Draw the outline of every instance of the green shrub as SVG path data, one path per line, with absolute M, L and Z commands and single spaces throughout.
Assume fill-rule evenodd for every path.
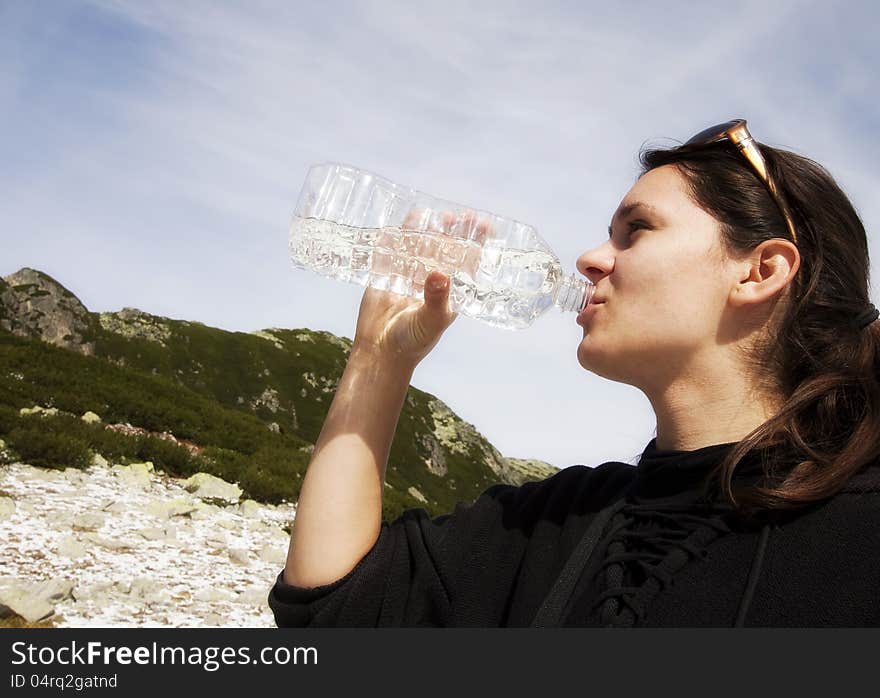
M 260 449 L 249 458 L 248 464 L 241 476 L 239 484 L 248 496 L 256 500 L 273 503 L 279 503 L 283 501 L 293 501 L 298 498 L 304 471 L 308 461 L 308 455 L 301 451 L 281 446 L 269 446 Z
M 19 411 L 5 405 L 0 405 L 0 436 L 7 434 L 19 425 Z
M 138 458 L 138 441 L 136 437 L 126 435 L 104 427 L 99 424 L 89 426 L 87 431 L 89 444 L 93 450 L 105 457 L 108 461 L 122 463 Z
M 170 441 L 154 436 L 142 436 L 136 437 L 136 457 L 144 461 L 152 461 L 156 469 L 162 470 L 170 475 L 181 476 L 189 476 L 198 470 L 197 465 L 189 451 L 185 448 Z
M 250 457 L 235 451 L 217 447 L 206 447 L 197 459 L 199 470 L 217 476 L 229 482 L 238 482 L 249 463 Z
M 44 429 L 39 425 L 28 424 L 14 429 L 7 436 L 8 445 L 19 455 L 20 460 L 33 466 L 60 469 L 70 467 L 83 469 L 91 464 L 92 456 L 87 443 L 78 438 Z

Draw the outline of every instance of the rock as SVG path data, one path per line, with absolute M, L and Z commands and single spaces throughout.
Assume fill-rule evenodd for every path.
M 102 421 L 98 415 L 91 411 L 86 411 L 81 417 L 82 421 L 90 424 L 99 423 Z
M 286 560 L 286 551 L 281 547 L 270 545 L 265 545 L 260 549 L 259 557 L 261 561 L 277 565 L 283 565 Z
M 290 534 L 278 526 L 268 526 L 267 533 L 270 539 L 274 539 L 273 542 L 277 542 L 283 544 L 288 544 L 290 540 Z
M 197 591 L 193 596 L 194 600 L 208 603 L 217 602 L 225 602 L 237 600 L 238 596 L 233 592 L 221 589 L 207 587 Z
M 177 540 L 178 531 L 178 527 L 171 525 L 169 525 L 164 528 L 165 539 L 170 542 Z
M 105 520 L 104 516 L 100 514 L 91 512 L 86 512 L 76 516 L 73 520 L 72 527 L 74 530 L 87 531 L 94 531 L 103 527 Z
M 114 582 L 104 581 L 77 587 L 73 595 L 75 602 L 86 601 L 98 601 L 101 597 L 105 597 L 114 590 L 115 586 Z
M 226 617 L 220 614 L 210 612 L 205 616 L 204 621 L 205 626 L 220 627 L 225 625 L 227 621 Z
M 196 473 L 181 484 L 186 490 L 203 499 L 216 499 L 225 500 L 231 502 L 237 502 L 243 491 L 236 485 L 225 481 L 215 476 L 205 473 Z
M 134 464 L 130 466 L 114 465 L 111 469 L 121 481 L 128 486 L 137 489 L 147 489 L 151 483 L 150 471 L 145 464 Z
M 199 503 L 198 509 L 190 514 L 190 518 L 197 521 L 211 519 L 217 516 L 220 510 L 216 505 Z
M 227 530 L 232 530 L 236 531 L 240 529 L 240 523 L 236 521 L 225 519 L 218 521 L 215 524 Z
M 257 519 L 261 518 L 261 509 L 259 504 L 253 500 L 248 499 L 243 501 L 239 505 L 239 512 L 244 518 L 253 519 Z
M 54 606 L 44 600 L 30 596 L 27 592 L 20 589 L 0 589 L 0 618 L 16 615 L 31 623 L 37 622 L 54 614 Z
M 28 481 L 56 482 L 64 478 L 63 472 L 57 470 L 38 468 L 29 465 L 19 471 L 18 475 L 21 480 Z
M 146 512 L 160 519 L 169 519 L 175 517 L 191 515 L 203 506 L 190 500 L 179 498 L 171 501 L 151 501 L 143 508 Z
M 236 599 L 238 603 L 245 604 L 249 606 L 268 606 L 268 599 L 269 589 L 261 585 L 252 585 L 240 593 Z
M 75 585 L 72 581 L 56 578 L 45 581 L 36 583 L 32 588 L 32 592 L 41 598 L 53 603 L 59 603 L 71 598 Z
M 163 600 L 167 596 L 167 592 L 162 588 L 161 584 L 152 578 L 144 577 L 139 577 L 132 580 L 129 593 L 130 596 L 152 603 Z
M 37 270 L 25 267 L 3 278 L 7 285 L 5 292 L 0 293 L 0 316 L 5 315 L 0 323 L 4 329 L 20 336 L 31 337 L 87 355 L 94 355 L 94 342 L 88 342 L 84 339 L 91 333 L 93 322 L 87 309 L 76 296 L 50 276 Z
M 428 501 L 424 496 L 415 486 L 410 486 L 407 491 L 412 497 L 420 502 L 425 503 Z
M 47 513 L 45 519 L 47 526 L 55 530 L 67 530 L 71 528 L 74 517 L 74 515 L 67 511 L 63 510 L 59 511 Z
M 227 540 L 226 536 L 222 531 L 214 530 L 209 530 L 204 537 L 205 542 L 215 548 L 225 548 L 227 545 Z
M 154 527 L 150 527 L 139 530 L 137 533 L 147 540 L 163 540 L 166 536 L 164 529 Z
M 249 563 L 249 553 L 247 549 L 241 548 L 230 548 L 228 551 L 229 557 L 231 561 L 241 565 L 247 566 Z
M 171 335 L 171 328 L 160 318 L 144 312 L 136 308 L 126 307 L 114 313 L 105 312 L 99 314 L 99 322 L 105 330 L 130 338 L 138 338 L 157 343 L 162 346 L 166 346 L 166 341 Z
M 101 454 L 95 453 L 92 458 L 92 465 L 96 467 L 108 467 L 108 462 Z
M 0 583 L 0 617 L 7 617 L 11 615 L 16 615 L 31 623 L 37 622 L 54 614 L 54 604 L 59 603 L 71 597 L 74 587 L 73 583 L 66 580 L 54 579 L 42 582 L 32 583 L 25 580 L 11 579 L 7 578 Z
M 38 415 L 45 416 L 56 416 L 58 412 L 58 408 L 44 408 L 40 406 L 35 406 L 31 408 L 21 408 L 19 412 L 20 416 Z
M 12 498 L 4 496 L 0 496 L 0 520 L 3 520 L 12 516 L 16 510 L 16 506 L 15 502 Z
M 59 541 L 56 551 L 59 555 L 75 559 L 78 559 L 87 555 L 87 549 L 73 536 L 67 536 Z
M 107 550 L 116 552 L 130 550 L 135 546 L 119 539 L 103 537 L 93 533 L 86 533 L 84 537 L 89 541 Z

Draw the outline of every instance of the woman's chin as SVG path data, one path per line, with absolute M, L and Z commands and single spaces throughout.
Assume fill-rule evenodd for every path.
M 625 366 L 620 353 L 600 346 L 596 343 L 590 341 L 590 337 L 586 336 L 577 348 L 577 356 L 579 364 L 586 370 L 600 377 L 619 382 L 627 382 Z

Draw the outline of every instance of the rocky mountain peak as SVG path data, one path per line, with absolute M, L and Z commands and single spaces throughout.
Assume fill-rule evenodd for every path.
M 88 310 L 78 298 L 61 284 L 48 275 L 35 269 L 25 267 L 5 277 L 0 284 L 0 329 L 21 336 L 38 338 L 46 342 L 88 355 L 94 354 L 94 342 L 88 341 L 91 322 Z

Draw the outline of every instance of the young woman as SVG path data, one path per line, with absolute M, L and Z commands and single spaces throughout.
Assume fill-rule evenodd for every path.
M 618 462 L 566 468 L 543 482 L 496 486 L 449 514 L 432 519 L 417 508 L 390 523 L 381 521 L 384 468 L 412 371 L 455 318 L 447 306 L 448 278 L 432 272 L 422 302 L 368 289 L 363 295 L 352 352 L 318 441 L 302 488 L 287 561 L 268 598 L 278 626 L 726 626 L 880 626 L 880 324 L 868 295 L 868 251 L 865 230 L 850 202 L 825 170 L 809 159 L 754 142 L 741 119 L 709 128 L 678 148 L 642 152 L 643 172 L 612 216 L 608 239 L 578 259 L 578 270 L 597 285 L 593 303 L 577 317 L 584 330 L 576 355 L 586 371 L 641 388 L 656 412 L 657 430 L 636 467 Z

